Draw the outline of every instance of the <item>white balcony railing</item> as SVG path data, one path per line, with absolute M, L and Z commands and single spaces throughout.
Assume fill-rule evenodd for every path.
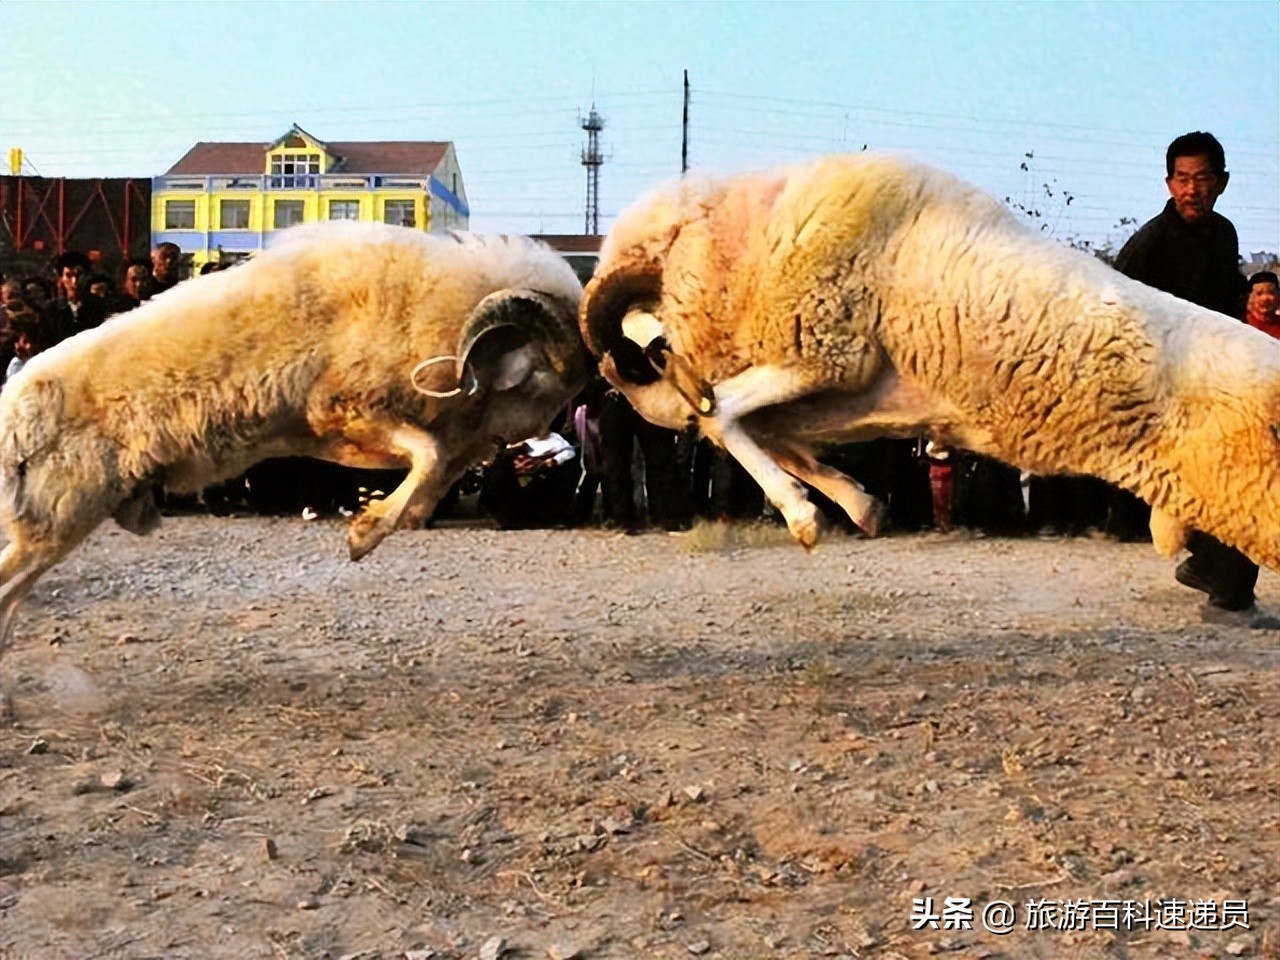
M 430 178 L 388 174 L 370 174 L 366 175 L 338 174 L 298 175 L 274 175 L 200 176 L 180 175 L 154 177 L 152 183 L 153 191 L 181 191 L 204 192 L 244 190 L 264 191 L 286 189 L 337 191 L 366 191 L 382 189 L 417 190 L 428 191 Z

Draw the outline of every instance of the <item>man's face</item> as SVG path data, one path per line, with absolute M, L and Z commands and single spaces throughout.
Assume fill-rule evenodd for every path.
M 34 347 L 27 332 L 24 331 L 18 334 L 14 344 L 14 351 L 16 356 L 23 361 L 30 359 L 34 352 Z
M 76 265 L 66 265 L 61 268 L 58 279 L 59 287 L 66 298 L 78 298 L 82 285 L 84 274 L 83 268 Z
M 127 268 L 123 283 L 123 289 L 127 295 L 137 300 L 143 300 L 149 279 L 149 274 L 145 267 L 140 264 L 136 264 Z
M 1178 214 L 1187 224 L 1199 224 L 1209 217 L 1218 198 L 1226 188 L 1228 176 L 1225 172 L 1221 175 L 1215 173 L 1207 156 L 1184 156 L 1175 158 L 1173 174 L 1166 178 L 1166 183 Z
M 159 279 L 166 280 L 175 275 L 177 256 L 170 249 L 158 249 L 153 251 L 151 256 L 154 275 Z
M 1250 315 L 1274 320 L 1277 309 L 1280 305 L 1280 289 L 1275 284 L 1260 282 L 1252 287 L 1249 294 L 1247 308 Z

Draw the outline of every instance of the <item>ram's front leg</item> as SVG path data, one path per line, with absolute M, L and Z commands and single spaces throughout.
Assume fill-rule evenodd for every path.
M 865 491 L 856 481 L 836 469 L 818 461 L 811 451 L 791 442 L 774 441 L 767 444 L 766 450 L 784 470 L 818 491 L 840 507 L 854 524 L 869 537 L 877 536 L 887 514 L 887 508 L 885 504 Z
M 409 423 L 371 419 L 352 419 L 344 425 L 341 437 L 328 442 L 316 455 L 345 465 L 366 468 L 384 468 L 408 465 L 410 470 L 404 480 L 384 499 L 370 502 L 352 522 L 347 533 L 351 560 L 362 559 L 397 528 L 416 525 L 427 518 L 454 479 L 446 453 L 431 434 Z
M 398 528 L 419 525 L 426 519 L 446 492 L 453 478 L 448 471 L 448 460 L 438 441 L 425 431 L 406 425 L 400 425 L 387 432 L 388 445 L 395 452 L 408 459 L 410 466 L 408 475 L 386 498 L 370 503 L 353 521 L 347 534 L 351 560 L 359 560 L 375 548 L 385 537 Z
M 819 511 L 807 497 L 804 486 L 790 475 L 753 439 L 740 422 L 742 418 L 762 408 L 795 400 L 823 387 L 827 381 L 818 371 L 800 367 L 763 366 L 750 369 L 715 385 L 716 406 L 714 415 L 701 421 L 702 432 L 729 452 L 758 483 L 771 503 L 781 512 L 793 537 L 807 548 L 813 548 L 820 535 Z
M 794 539 L 808 550 L 815 546 L 820 536 L 820 513 L 808 498 L 804 486 L 792 477 L 763 451 L 738 423 L 720 423 L 718 437 L 712 438 L 734 457 L 760 486 L 768 500 L 781 512 Z

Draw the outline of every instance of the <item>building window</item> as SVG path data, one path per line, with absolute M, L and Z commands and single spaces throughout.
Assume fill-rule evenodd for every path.
M 249 229 L 250 202 L 246 200 L 221 200 L 220 205 L 220 229 Z
M 299 200 L 275 200 L 274 205 L 274 225 L 277 229 L 291 226 L 302 223 L 304 218 L 304 202 Z
M 190 230 L 195 229 L 195 200 L 171 200 L 165 202 L 165 230 Z
M 330 200 L 329 205 L 329 220 L 359 220 L 359 201 L 349 200 Z
M 279 189 L 284 188 L 314 188 L 315 178 L 320 174 L 320 155 L 316 153 L 284 153 L 271 156 L 271 187 Z
M 384 222 L 390 224 L 411 227 L 416 226 L 415 215 L 415 200 L 387 200 L 384 204 Z

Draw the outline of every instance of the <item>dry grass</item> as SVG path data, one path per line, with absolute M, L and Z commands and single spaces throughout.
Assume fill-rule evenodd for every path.
M 761 521 L 727 523 L 715 521 L 698 520 L 689 532 L 680 535 L 679 541 L 683 549 L 692 554 L 717 553 L 773 547 L 792 544 L 792 539 L 785 526 Z

